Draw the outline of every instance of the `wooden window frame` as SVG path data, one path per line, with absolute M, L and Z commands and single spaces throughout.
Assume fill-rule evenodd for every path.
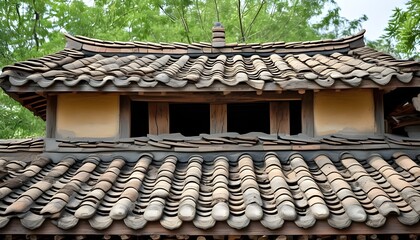
M 290 134 L 290 122 L 289 101 L 297 100 L 302 102 L 302 133 L 314 137 L 313 97 L 313 91 L 305 91 L 303 92 L 286 92 L 282 93 L 276 92 L 224 92 L 192 93 L 185 92 L 175 93 L 171 92 L 159 93 L 141 93 L 141 95 L 128 95 L 128 98 L 122 98 L 121 103 L 121 109 L 128 107 L 127 101 L 146 101 L 149 105 L 149 134 L 165 134 L 170 133 L 169 122 L 170 122 L 169 107 L 169 103 L 206 103 L 210 104 L 210 134 L 227 132 L 227 104 L 232 103 L 261 102 L 270 102 L 270 134 Z M 129 126 L 130 113 L 129 110 L 121 110 L 121 113 L 129 116 L 120 117 L 120 136 L 129 137 L 130 131 L 121 126 Z
M 277 101 L 275 102 L 270 102 L 270 134 L 289 134 L 290 132 L 290 114 L 289 101 Z
M 46 137 L 49 138 L 55 138 L 56 136 L 56 132 L 57 112 L 57 95 L 48 95 L 47 98 L 47 105 L 46 124 Z
M 211 134 L 227 132 L 227 104 L 219 103 L 213 103 L 211 104 L 210 105 L 210 132 Z
M 149 113 L 149 134 L 157 135 L 160 134 L 165 134 L 170 133 L 169 125 L 170 123 L 169 107 L 169 103 L 151 102 L 148 103 Z
M 384 107 L 384 93 L 383 91 L 378 89 L 374 89 L 373 91 L 374 101 L 374 107 L 375 127 L 375 134 L 384 134 L 385 132 L 385 126 Z
M 119 137 L 122 138 L 129 138 L 131 133 L 131 101 L 129 97 L 125 95 L 121 95 L 120 98 L 120 104 L 119 133 Z

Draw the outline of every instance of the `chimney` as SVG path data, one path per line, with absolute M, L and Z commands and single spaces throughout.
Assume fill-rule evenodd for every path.
M 216 47 L 214 48 L 220 47 L 224 47 L 225 45 L 225 32 L 224 28 L 220 22 L 216 22 L 212 28 L 212 47 Z

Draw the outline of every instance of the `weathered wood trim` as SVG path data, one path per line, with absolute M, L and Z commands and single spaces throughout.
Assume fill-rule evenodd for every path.
M 22 226 L 21 222 L 16 218 L 11 219 L 9 223 L 1 229 L 1 234 L 22 234 L 45 235 L 63 234 L 64 235 L 103 235 L 107 234 L 112 235 L 120 235 L 124 234 L 136 236 L 144 236 L 153 234 L 160 235 L 186 235 L 190 236 L 199 235 L 203 235 L 207 236 L 214 235 L 220 236 L 227 235 L 301 235 L 343 235 L 376 234 L 420 234 L 420 222 L 411 226 L 407 226 L 400 223 L 396 217 L 387 217 L 386 223 L 381 228 L 373 228 L 369 227 L 364 223 L 359 223 L 353 222 L 349 228 L 339 230 L 328 225 L 327 221 L 317 220 L 314 226 L 308 229 L 299 228 L 293 221 L 285 221 L 283 226 L 279 229 L 275 230 L 266 229 L 259 221 L 251 221 L 249 225 L 243 229 L 233 229 L 225 222 L 218 222 L 211 229 L 205 230 L 199 229 L 194 226 L 192 222 L 183 222 L 180 228 L 171 231 L 164 228 L 160 225 L 159 221 L 152 222 L 148 222 L 144 228 L 138 230 L 134 230 L 127 227 L 122 220 L 114 220 L 110 227 L 104 230 L 96 230 L 92 228 L 87 220 L 80 220 L 74 228 L 67 230 L 60 229 L 49 220 L 47 220 L 38 228 L 34 230 L 30 230 Z
M 56 136 L 56 123 L 57 119 L 56 115 L 57 105 L 57 96 L 47 96 L 47 106 L 46 125 L 46 137 L 49 138 L 55 138 Z
M 290 119 L 289 102 L 285 101 L 281 101 L 277 102 L 270 102 L 270 134 L 277 134 L 281 133 L 286 134 L 290 134 Z
M 149 110 L 149 133 L 157 135 L 158 134 L 163 134 L 168 133 L 170 132 L 169 125 L 169 104 L 167 103 L 154 103 L 152 102 L 148 104 Z
M 120 87 L 116 86 L 112 83 L 108 83 L 101 87 L 101 92 L 117 92 L 126 93 L 131 92 L 135 93 L 150 92 L 247 92 L 256 92 L 256 89 L 246 84 L 239 84 L 235 86 L 228 86 L 222 83 L 213 83 L 211 86 L 203 88 L 198 88 L 192 84 L 188 84 L 184 87 L 178 88 L 163 85 L 159 85 L 154 87 L 144 88 L 140 87 L 136 84 L 132 84 L 128 87 Z M 98 88 L 93 87 L 87 84 L 81 84 L 70 87 L 58 82 L 47 88 L 43 88 L 35 83 L 29 83 L 22 86 L 14 86 L 4 87 L 6 92 L 35 92 L 40 93 L 45 92 L 49 93 L 54 92 L 97 92 Z M 301 81 L 301 82 L 280 86 L 279 84 L 272 82 L 267 82 L 261 90 L 264 91 L 275 91 L 298 90 L 302 89 L 311 90 L 325 90 L 325 88 L 312 81 Z M 384 86 L 377 84 L 371 80 L 364 79 L 357 88 L 365 88 L 390 89 L 404 87 L 420 87 L 420 77 L 414 76 L 409 83 L 403 83 L 394 77 L 389 83 Z M 355 87 L 337 80 L 331 89 L 354 89 Z
M 260 95 L 257 95 L 256 92 L 233 92 L 228 94 L 221 92 L 197 93 L 187 92 L 165 93 L 165 98 L 162 97 L 161 93 L 145 93 L 141 96 L 137 95 L 130 95 L 131 100 L 136 101 L 159 102 L 186 103 L 213 103 L 218 104 L 240 102 L 240 103 L 249 102 L 274 101 L 301 100 L 302 96 L 296 92 L 292 91 L 288 92 L 284 92 L 280 93 L 274 92 L 264 92 Z
M 126 138 L 130 137 L 131 129 L 131 102 L 128 96 L 124 95 L 120 95 L 120 103 L 119 108 L 120 106 L 119 126 L 119 137 L 122 138 Z
M 225 104 L 210 104 L 210 133 L 220 133 L 227 132 L 227 105 Z
M 385 126 L 384 111 L 384 107 L 383 96 L 384 92 L 380 90 L 374 89 L 373 92 L 374 100 L 375 128 L 375 133 L 378 134 L 384 134 L 385 132 Z
M 309 136 L 314 136 L 314 95 L 313 91 L 306 91 L 302 98 L 302 133 L 303 133 Z

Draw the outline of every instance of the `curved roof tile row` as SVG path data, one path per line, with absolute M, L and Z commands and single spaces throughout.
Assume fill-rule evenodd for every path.
M 390 160 L 378 154 L 362 159 L 349 154 L 344 154 L 337 160 L 321 154 L 313 160 L 305 159 L 301 154 L 293 154 L 287 159 L 281 159 L 276 154 L 267 152 L 262 159 L 245 154 L 232 161 L 221 154 L 208 161 L 199 155 L 190 155 L 186 161 L 180 161 L 177 156 L 169 156 L 159 160 L 150 155 L 144 155 L 134 162 L 127 161 L 121 157 L 117 157 L 110 161 L 105 161 L 95 155 L 79 160 L 69 156 L 56 163 L 45 157 L 41 157 L 27 165 L 8 169 L 8 174 L 2 177 L 0 188 L 0 227 L 6 226 L 10 219 L 16 217 L 21 218 L 21 224 L 29 229 L 37 229 L 49 218 L 61 229 L 71 229 L 82 219 L 87 219 L 92 228 L 99 230 L 106 229 L 115 221 L 122 220 L 129 229 L 141 229 L 149 222 L 159 221 L 164 228 L 171 230 L 179 228 L 185 222 L 191 222 L 199 229 L 210 229 L 218 221 L 226 222 L 231 228 L 240 229 L 247 227 L 251 221 L 258 221 L 268 229 L 280 229 L 285 221 L 292 221 L 300 228 L 309 228 L 319 221 L 326 220 L 331 227 L 341 229 L 349 227 L 352 222 L 360 222 L 375 228 L 382 226 L 388 217 L 396 215 L 401 224 L 408 225 L 416 224 L 420 218 L 420 169 L 418 159 L 409 157 L 403 154 L 394 154 Z M 2 169 L 8 165 L 1 162 Z
M 404 70 L 413 65 L 420 70 L 420 66 L 417 62 L 397 61 L 387 55 L 381 53 L 382 59 L 372 59 L 372 55 L 378 56 L 377 51 L 366 48 L 353 49 L 350 54 L 335 53 L 327 55 L 288 54 L 284 56 L 273 54 L 267 56 L 253 55 L 249 57 L 238 55 L 229 56 L 225 55 L 192 57 L 187 55 L 178 56 L 164 55 L 143 55 L 108 56 L 101 54 L 89 55 L 80 51 L 67 49 L 55 54 L 38 59 L 30 60 L 5 67 L 0 78 L 8 79 L 12 86 L 23 86 L 32 82 L 45 89 L 60 83 L 70 87 L 87 84 L 92 87 L 99 89 L 109 83 L 123 89 L 135 85 L 142 88 L 152 88 L 159 84 L 174 88 L 180 88 L 192 83 L 197 88 L 204 88 L 209 87 L 216 82 L 220 82 L 227 86 L 234 86 L 244 83 L 255 89 L 264 89 L 264 85 L 268 82 L 276 83 L 279 89 L 295 89 L 294 85 L 299 84 L 301 89 L 310 88 L 314 86 L 318 88 L 332 88 L 336 82 L 340 82 L 349 87 L 358 87 L 365 81 L 371 81 L 379 86 L 383 86 L 387 84 L 394 78 L 403 83 L 409 83 L 413 77 L 413 72 Z

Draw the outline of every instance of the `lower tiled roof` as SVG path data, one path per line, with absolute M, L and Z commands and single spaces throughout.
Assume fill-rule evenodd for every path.
M 390 217 L 396 217 L 402 225 L 418 224 L 420 217 L 420 151 L 401 151 L 394 149 L 391 153 L 378 150 L 364 154 L 343 151 L 339 154 L 318 153 L 310 156 L 298 151 L 216 152 L 212 153 L 143 152 L 138 150 L 136 158 L 119 156 L 109 157 L 109 153 L 99 152 L 92 155 L 53 155 L 46 152 L 31 162 L 0 160 L 1 177 L 0 192 L 0 229 L 5 227 L 14 218 L 18 218 L 23 226 L 29 229 L 37 229 L 47 220 L 62 229 L 71 231 L 79 222 L 87 220 L 93 229 L 104 230 L 111 226 L 113 222 L 124 222 L 125 227 L 136 230 L 144 228 L 148 222 L 159 222 L 164 229 L 175 230 L 185 223 L 192 224 L 198 229 L 210 229 L 218 222 L 224 222 L 234 229 L 244 229 L 252 222 L 260 222 L 267 230 L 281 229 L 285 222 L 292 222 L 300 228 L 310 228 L 318 222 L 327 222 L 332 228 L 343 229 L 358 221 L 372 228 L 382 227 Z
M 1 140 L 0 138 L 0 152 L 10 152 L 8 153 L 17 152 L 38 152 L 43 151 L 44 146 L 44 142 L 43 139 L 39 138 L 29 138 L 31 139 L 26 139 L 6 140 Z

